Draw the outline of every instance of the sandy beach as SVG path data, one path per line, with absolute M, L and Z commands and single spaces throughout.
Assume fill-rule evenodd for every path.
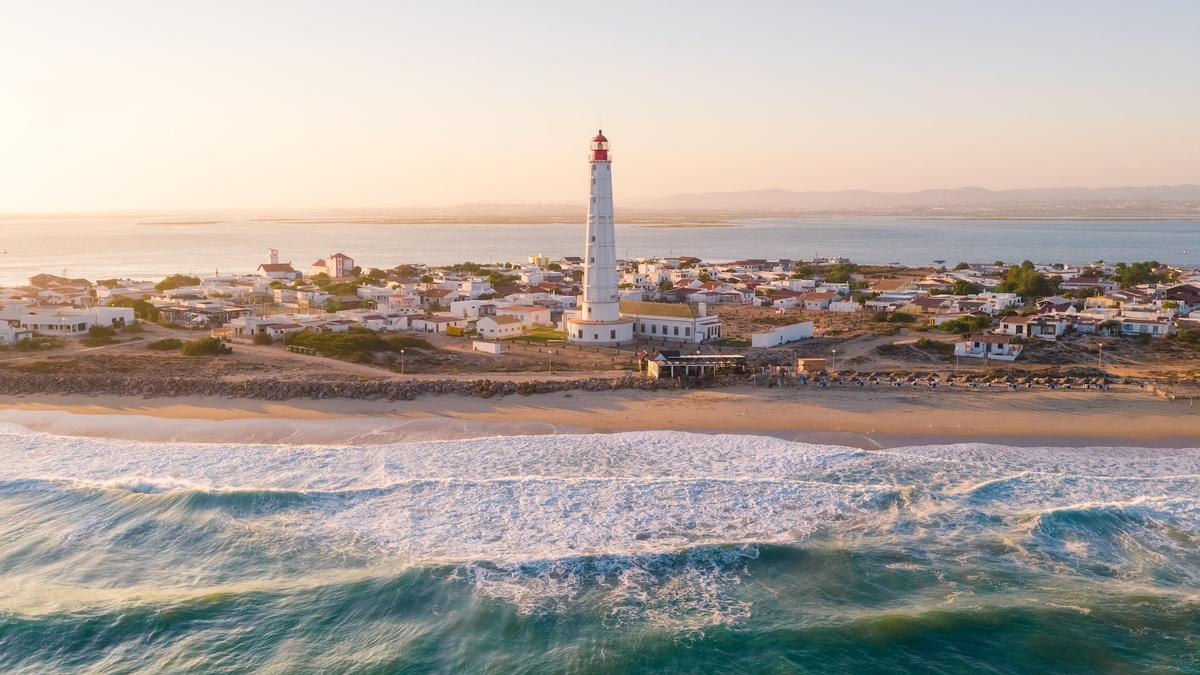
M 1200 444 L 1200 419 L 1192 401 L 1167 401 L 1146 393 L 1128 391 L 1028 392 L 854 392 L 737 388 L 680 392 L 572 392 L 487 399 L 455 396 L 427 397 L 412 401 L 314 400 L 298 399 L 282 402 L 196 397 L 160 399 L 106 396 L 12 396 L 0 403 L 0 420 L 55 434 L 151 441 L 246 442 L 308 444 L 363 444 L 508 435 L 673 430 L 712 433 L 762 434 L 795 440 L 870 448 L 966 442 L 994 442 L 1008 445 L 1190 447 Z

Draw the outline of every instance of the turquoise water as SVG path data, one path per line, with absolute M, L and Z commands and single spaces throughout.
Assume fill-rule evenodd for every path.
M 872 452 L 749 436 L 713 436 L 660 432 L 595 436 L 519 437 L 361 447 L 154 444 L 47 436 L 5 426 L 0 434 L 0 667 L 5 672 L 578 672 L 1200 672 L 1200 450 L 1016 448 L 977 445 L 935 446 Z
M 303 272 L 314 259 L 342 250 L 364 266 L 391 267 L 402 263 L 519 262 L 539 253 L 554 257 L 583 254 L 583 225 L 389 225 L 342 223 L 319 224 L 266 222 L 220 215 L 188 217 L 220 221 L 202 224 L 162 224 L 162 220 L 182 220 L 163 216 L 21 220 L 10 218 L 0 220 L 0 284 L 15 284 L 40 271 L 96 279 L 119 277 L 158 278 L 172 273 L 253 272 L 270 246 L 279 249 L 283 260 L 295 262 Z M 844 256 L 861 263 L 931 264 L 932 260 L 989 262 L 993 260 L 1086 263 L 1101 259 L 1112 261 L 1156 260 L 1181 265 L 1200 265 L 1200 220 L 1124 221 L 1092 221 L 871 218 L 785 218 L 741 221 L 737 227 L 684 228 L 622 225 L 618 214 L 618 256 L 625 258 L 692 254 L 715 262 L 751 257 L 809 259 L 815 256 Z

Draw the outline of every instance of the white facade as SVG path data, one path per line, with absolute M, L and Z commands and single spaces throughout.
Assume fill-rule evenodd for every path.
M 14 345 L 21 341 L 32 337 L 34 332 L 20 328 L 6 323 L 0 322 L 0 345 L 5 346 L 9 346 Z
M 590 172 L 590 195 L 585 244 L 583 298 L 579 315 L 568 322 L 568 340 L 582 343 L 608 345 L 630 342 L 633 338 L 633 321 L 621 317 L 618 289 L 611 167 L 608 142 L 601 132 L 593 139 L 589 156 Z
M 134 320 L 134 312 L 132 308 L 101 306 L 87 309 L 34 310 L 19 316 L 19 328 L 26 331 L 31 331 L 46 335 L 59 336 L 81 335 L 87 333 L 92 326 L 111 327 L 119 327 L 132 324 Z
M 811 320 L 794 324 L 774 327 L 769 330 L 751 334 L 751 346 L 757 348 L 767 348 L 813 337 L 814 324 Z
M 476 329 L 481 337 L 492 339 L 499 339 L 517 337 L 524 332 L 525 324 L 519 318 L 511 316 L 488 316 L 477 321 Z

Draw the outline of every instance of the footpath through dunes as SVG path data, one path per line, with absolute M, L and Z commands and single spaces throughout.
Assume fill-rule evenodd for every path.
M 0 667 L 9 672 L 138 667 L 250 670 L 337 667 L 466 671 L 604 669 L 717 667 L 732 673 L 859 662 L 881 669 L 979 669 L 1016 673 L 1052 663 L 1062 672 L 1102 669 L 1195 669 L 1200 618 L 1200 449 L 1027 448 L 974 444 L 910 447 L 879 452 L 753 436 L 647 432 L 600 435 L 532 436 L 350 447 L 127 442 L 36 434 L 8 425 L 0 437 L 0 568 L 13 583 L 0 602 Z M 1047 646 L 1069 643 L 1076 655 L 1068 662 Z

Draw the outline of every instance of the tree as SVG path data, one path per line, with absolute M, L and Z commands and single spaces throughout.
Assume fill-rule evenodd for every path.
M 425 274 L 420 277 L 420 282 L 427 284 L 433 283 L 434 280 L 432 276 L 433 275 Z
M 970 267 L 968 263 L 964 262 L 959 262 L 954 266 L 953 271 L 959 271 L 967 269 Z
M 138 299 L 133 299 L 126 296 L 117 296 L 109 300 L 109 306 L 118 307 L 125 307 L 132 308 L 136 317 L 140 319 L 152 322 L 157 322 L 160 317 L 160 310 L 152 304 L 144 300 Z
M 163 291 L 170 290 L 186 286 L 198 285 L 201 281 L 198 277 L 180 274 L 172 274 L 156 284 L 155 289 L 159 291 Z
M 858 266 L 851 263 L 843 263 L 832 266 L 825 274 L 825 280 L 831 283 L 845 283 L 851 280 L 851 275 L 857 271 Z
M 955 295 L 973 295 L 982 292 L 983 288 L 979 285 L 962 279 L 957 279 L 951 287 L 951 293 Z
M 1026 260 L 1019 266 L 1014 265 L 1009 267 L 1001 281 L 996 287 L 997 292 L 1010 292 L 1028 298 L 1037 298 L 1057 294 L 1061 276 L 1049 277 L 1037 271 L 1031 261 Z
M 664 279 L 659 282 L 658 286 L 659 292 L 665 292 L 669 291 L 674 288 L 672 281 L 668 279 Z
M 699 274 L 698 278 L 700 282 L 705 283 L 711 280 L 711 276 L 706 272 L 704 272 Z
M 1169 273 L 1166 269 L 1160 271 L 1161 267 L 1157 261 L 1153 260 L 1128 264 L 1121 262 L 1116 265 L 1111 278 L 1116 281 L 1124 288 L 1146 283 L 1160 283 L 1167 280 Z

